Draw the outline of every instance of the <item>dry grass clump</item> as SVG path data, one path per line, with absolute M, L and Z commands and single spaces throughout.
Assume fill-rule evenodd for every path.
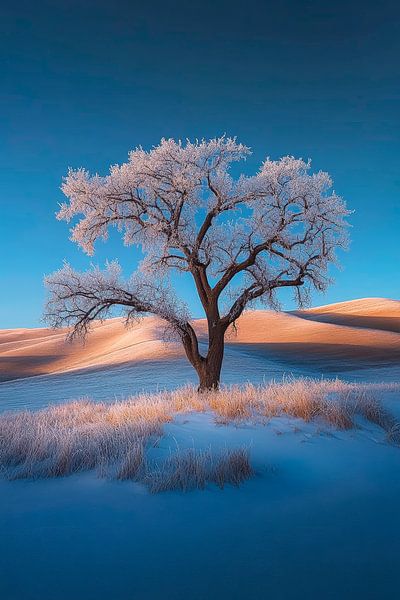
M 187 489 L 202 487 L 211 481 L 221 486 L 228 482 L 237 484 L 249 476 L 249 461 L 244 451 L 227 451 L 215 461 L 209 453 L 188 452 L 170 457 L 163 466 L 152 471 L 146 469 L 146 447 L 163 433 L 163 425 L 172 420 L 175 413 L 193 411 L 212 411 L 218 421 L 223 423 L 248 420 L 266 420 L 280 415 L 302 419 L 307 422 L 316 421 L 344 430 L 354 427 L 363 419 L 384 429 L 388 442 L 400 444 L 400 424 L 371 393 L 376 390 L 397 389 L 392 385 L 368 385 L 351 384 L 336 380 L 315 380 L 304 378 L 274 382 L 260 386 L 253 385 L 224 387 L 220 390 L 199 394 L 191 387 L 150 395 L 143 394 L 122 402 L 107 404 L 82 400 L 33 412 L 27 411 L 3 414 L 0 418 L 0 469 L 7 478 L 58 477 L 85 470 L 96 469 L 100 476 L 127 480 L 141 480 L 146 482 L 150 489 Z
M 17 478 L 58 477 L 81 471 L 97 468 L 102 475 L 111 475 L 114 469 L 120 479 L 131 477 L 143 454 L 144 445 L 152 437 L 162 435 L 162 425 L 171 419 L 167 406 L 157 399 L 153 403 L 143 396 L 135 401 L 120 402 L 113 404 L 95 403 L 84 400 L 49 408 L 35 412 L 26 411 L 6 414 L 0 417 L 0 466 L 9 478 Z
M 116 473 L 116 478 L 120 480 L 136 480 L 141 472 L 144 461 L 144 444 L 139 440 L 136 444 L 132 444 L 128 449 Z
M 390 384 L 375 384 L 371 385 L 347 383 L 340 380 L 316 380 L 308 378 L 293 379 L 295 378 L 258 386 L 252 385 L 226 387 L 219 392 L 210 392 L 202 395 L 207 408 L 211 409 L 216 414 L 218 422 L 225 423 L 252 419 L 259 420 L 260 416 L 268 419 L 285 415 L 304 420 L 305 422 L 318 421 L 343 430 L 350 429 L 355 426 L 355 419 L 360 416 L 386 430 L 393 428 L 395 420 L 371 393 L 376 390 L 390 390 L 400 388 Z
M 263 388 L 250 384 L 243 386 L 234 386 L 223 388 L 218 392 L 212 391 L 204 394 L 204 400 L 209 408 L 219 417 L 219 422 L 227 423 L 234 420 L 244 420 L 249 419 L 259 413 L 262 407 L 261 396 L 260 392 Z
M 3 414 L 0 418 L 0 466 L 4 475 L 10 479 L 60 477 L 83 471 L 95 469 L 101 477 L 141 481 L 153 492 L 158 490 L 203 488 L 210 481 L 222 487 L 229 482 L 237 486 L 252 473 L 246 450 L 227 450 L 216 457 L 210 452 L 196 451 L 178 452 L 152 469 L 147 465 L 145 458 L 146 445 L 163 434 L 163 424 L 171 420 L 174 413 L 192 410 L 205 410 L 204 400 L 191 387 L 170 394 L 164 393 L 153 396 L 142 395 L 124 402 L 117 402 L 112 404 L 96 403 L 84 400 L 48 408 L 35 412 L 27 411 Z
M 159 395 L 154 400 L 145 396 L 115 404 L 94 403 L 84 400 L 33 412 L 8 413 L 0 417 L 0 464 L 4 475 L 11 479 L 60 477 L 83 471 L 96 469 L 99 476 L 124 480 L 142 481 L 153 494 L 157 491 L 203 489 L 207 483 L 215 483 L 221 488 L 228 483 L 238 485 L 252 474 L 248 452 L 244 449 L 225 450 L 216 456 L 210 451 L 178 451 L 162 462 L 151 466 L 145 461 L 145 447 L 152 439 L 162 435 L 162 425 L 171 420 L 172 410 L 177 408 L 175 400 L 181 396 L 178 392 L 174 398 Z M 191 409 L 191 403 L 181 402 L 181 410 Z
M 337 382 L 317 382 L 305 379 L 301 379 L 283 383 L 273 383 L 266 387 L 262 396 L 263 414 L 269 418 L 280 415 L 286 415 L 309 422 L 319 420 L 340 429 L 351 429 L 354 425 L 355 406 L 354 397 L 359 392 L 347 389 L 346 384 L 339 386 Z
M 208 409 L 206 398 L 209 394 L 199 394 L 196 388 L 192 386 L 184 386 L 171 392 L 165 392 L 163 395 L 163 401 L 168 404 L 172 413 L 199 412 L 203 412 Z
M 394 418 L 382 405 L 378 400 L 365 391 L 360 391 L 356 399 L 357 403 L 356 410 L 368 421 L 380 427 L 385 430 L 389 429 L 394 424 Z
M 236 449 L 232 450 L 227 450 L 219 457 L 217 461 L 213 463 L 208 479 L 222 489 L 224 488 L 225 484 L 230 484 L 235 486 L 239 486 L 244 481 L 252 476 L 254 472 L 251 466 L 249 458 L 249 453 L 247 449 Z
M 237 449 L 226 449 L 216 456 L 209 450 L 196 451 L 192 449 L 184 451 L 177 451 L 161 464 L 146 473 L 144 481 L 151 493 L 156 493 L 173 490 L 188 491 L 195 489 L 204 489 L 208 483 L 213 483 L 222 489 L 227 484 L 238 486 L 244 481 L 252 476 L 253 472 L 250 462 L 248 450 L 244 448 Z

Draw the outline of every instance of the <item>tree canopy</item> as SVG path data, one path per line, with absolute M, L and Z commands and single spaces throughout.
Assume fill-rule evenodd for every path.
M 283 287 L 292 287 L 299 304 L 306 303 L 310 289 L 325 290 L 329 283 L 328 266 L 336 260 L 335 250 L 346 246 L 348 211 L 342 198 L 332 191 L 332 180 L 326 172 L 311 173 L 311 162 L 287 156 L 277 160 L 265 159 L 256 175 L 233 177 L 231 165 L 249 156 L 251 150 L 234 139 L 223 136 L 216 139 L 182 143 L 166 138 L 149 151 L 138 148 L 130 153 L 128 163 L 111 166 L 108 176 L 90 175 L 85 169 L 69 170 L 61 188 L 69 201 L 61 205 L 57 218 L 74 222 L 71 238 L 89 255 L 93 255 L 97 239 L 107 240 L 110 225 L 118 228 L 126 245 L 138 244 L 144 252 L 144 259 L 132 276 L 124 280 L 117 262 L 110 263 L 104 272 L 95 267 L 86 273 L 78 273 L 68 264 L 45 279 L 50 292 L 45 315 L 51 326 L 72 326 L 71 335 L 85 335 L 92 321 L 106 316 L 115 305 L 122 306 L 128 319 L 150 312 L 163 318 L 181 338 L 189 359 L 199 372 L 199 364 L 206 370 L 215 358 L 212 352 L 213 336 L 220 338 L 248 305 L 259 300 L 276 307 L 276 292 Z M 170 275 L 172 271 L 188 272 L 192 277 L 209 323 L 209 351 L 207 357 L 200 354 L 195 333 L 190 323 L 189 309 L 178 297 L 171 286 Z

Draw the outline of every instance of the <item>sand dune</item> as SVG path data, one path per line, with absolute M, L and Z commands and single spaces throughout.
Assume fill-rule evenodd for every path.
M 400 363 L 400 301 L 377 298 L 371 298 L 333 304 L 303 311 L 280 313 L 269 311 L 249 311 L 238 320 L 236 335 L 231 331 L 226 342 L 233 347 L 240 347 L 262 355 L 308 360 L 324 358 L 334 360 L 358 362 L 362 365 Z M 79 369 L 97 368 L 156 359 L 161 360 L 182 355 L 181 344 L 163 341 L 163 324 L 158 318 L 148 317 L 128 329 L 124 327 L 122 320 L 117 318 L 96 324 L 85 345 L 79 342 L 69 343 L 65 341 L 66 330 L 33 329 L 0 330 L 0 380 L 5 380 Z M 204 320 L 197 320 L 194 324 L 201 337 L 205 339 L 206 325 Z
M 353 327 L 360 327 L 385 330 L 400 333 L 400 313 L 398 301 L 380 298 L 371 298 L 367 299 L 362 299 L 349 302 L 342 302 L 310 309 L 307 311 L 293 311 L 293 314 L 311 320 Z
M 126 329 L 122 320 L 118 318 L 96 323 L 84 344 L 80 340 L 72 343 L 65 341 L 67 330 L 37 329 L 20 329 L 0 331 L 0 380 L 4 380 L 63 371 L 121 364 L 131 361 L 139 361 L 158 358 L 167 358 L 181 352 L 178 344 L 166 344 L 162 341 L 163 325 L 161 321 L 152 317 L 148 317 Z
M 286 357 L 299 358 L 303 360 L 323 357 L 334 360 L 360 362 L 380 363 L 400 362 L 400 302 L 391 300 L 376 298 L 370 298 L 334 304 L 307 310 L 282 313 L 267 311 L 256 311 L 245 313 L 238 323 L 238 334 L 230 339 L 230 343 L 238 343 L 250 345 L 259 352 Z

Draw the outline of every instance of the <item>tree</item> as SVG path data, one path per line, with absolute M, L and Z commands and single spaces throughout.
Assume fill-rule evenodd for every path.
M 145 256 L 136 273 L 124 282 L 117 262 L 110 263 L 104 272 L 96 267 L 85 273 L 78 273 L 67 264 L 59 271 L 45 278 L 50 293 L 44 316 L 53 327 L 72 326 L 70 337 L 86 335 L 93 320 L 105 318 L 115 306 L 123 307 L 127 321 L 144 314 L 159 315 L 181 339 L 188 359 L 198 373 L 200 390 L 218 387 L 223 358 L 225 333 L 248 306 L 259 300 L 276 307 L 276 292 L 283 287 L 292 287 L 299 305 L 304 303 L 311 288 L 323 291 L 330 282 L 327 272 L 329 264 L 335 260 L 335 249 L 346 245 L 346 209 L 344 201 L 332 191 L 332 181 L 326 172 L 310 173 L 310 162 L 288 156 L 276 161 L 267 159 L 256 175 L 232 177 L 231 165 L 250 154 L 249 148 L 226 136 L 216 139 L 184 143 L 164 139 L 148 153 L 140 147 L 131 152 L 127 163 L 113 166 L 106 177 L 92 176 L 84 169 L 70 170 L 61 187 L 69 201 L 61 205 L 57 218 L 69 221 L 77 216 L 81 217 L 72 228 L 72 239 L 89 255 L 93 255 L 95 243 L 100 237 L 106 241 L 110 225 L 117 226 L 126 245 L 139 244 Z M 192 277 L 208 322 L 208 352 L 203 356 L 186 306 L 174 293 L 169 279 L 172 271 L 188 272 Z

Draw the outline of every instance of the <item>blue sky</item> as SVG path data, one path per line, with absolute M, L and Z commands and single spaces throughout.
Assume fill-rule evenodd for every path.
M 68 167 L 82 166 L 104 174 L 112 163 L 125 161 L 128 151 L 140 143 L 147 149 L 164 137 L 188 138 L 233 135 L 253 149 L 253 156 L 245 165 L 246 172 L 254 171 L 267 155 L 274 158 L 287 154 L 313 159 L 314 168 L 326 170 L 334 177 L 335 187 L 353 209 L 350 251 L 341 256 L 343 271 L 334 271 L 335 283 L 324 296 L 314 296 L 314 305 L 367 296 L 400 297 L 399 265 L 400 185 L 400 10 L 396 2 L 254 2 L 152 2 L 150 6 L 134 2 L 18 2 L 1 8 L 1 54 L 0 140 L 1 268 L 0 328 L 39 326 L 44 298 L 43 275 L 60 267 L 64 258 L 78 268 L 119 256 L 126 272 L 135 268 L 139 253 L 123 247 L 116 235 L 90 259 L 68 240 L 68 224 L 55 221 L 54 214 L 63 197 L 58 187 Z M 184 282 L 181 286 L 196 315 L 201 314 L 193 290 Z M 284 298 L 286 308 L 293 308 L 289 299 Z

